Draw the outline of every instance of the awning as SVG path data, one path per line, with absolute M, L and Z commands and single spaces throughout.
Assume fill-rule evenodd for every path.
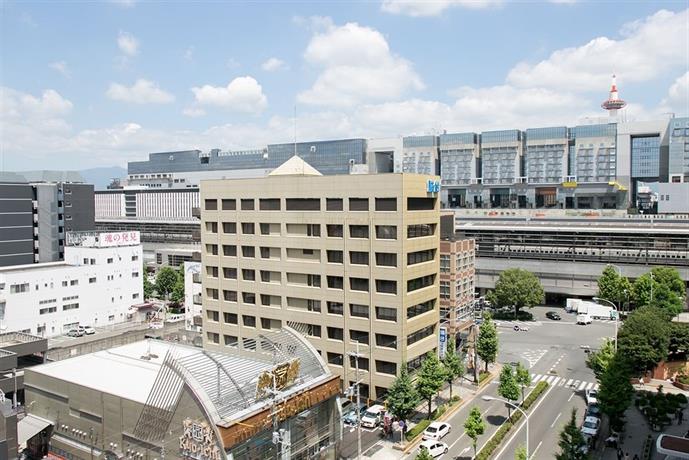
M 20 446 L 24 446 L 28 440 L 49 426 L 53 424 L 52 422 L 37 416 L 29 414 L 17 423 L 17 441 Z

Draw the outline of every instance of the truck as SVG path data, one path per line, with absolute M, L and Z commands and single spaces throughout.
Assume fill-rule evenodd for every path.
M 612 307 L 592 302 L 579 299 L 567 299 L 566 310 L 568 312 L 587 315 L 593 319 L 616 319 L 617 311 Z

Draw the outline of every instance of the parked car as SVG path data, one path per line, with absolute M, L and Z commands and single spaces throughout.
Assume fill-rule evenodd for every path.
M 356 425 L 358 420 L 356 408 L 356 405 L 351 405 L 348 410 L 346 414 L 343 414 L 343 422 L 348 425 Z M 363 418 L 363 414 L 366 412 L 367 408 L 366 404 L 360 402 L 359 411 L 360 414 Z
M 432 422 L 426 429 L 423 433 L 422 440 L 440 440 L 451 431 L 451 425 L 447 423 L 437 422 Z
M 448 451 L 448 445 L 442 441 L 432 440 L 426 440 L 422 441 L 419 447 L 419 451 L 426 449 L 433 458 L 438 457 L 442 455 Z
M 593 437 L 597 436 L 600 425 L 600 419 L 596 417 L 587 416 L 584 421 L 581 430 L 583 434 Z
M 69 337 L 82 337 L 84 334 L 84 332 L 83 332 L 78 329 L 71 329 L 65 334 Z
M 384 406 L 380 405 L 373 405 L 364 412 L 361 418 L 361 426 L 368 428 L 375 428 L 381 423 L 385 410 Z
M 597 398 L 597 391 L 593 389 L 586 390 L 585 397 L 587 405 L 597 404 L 598 403 Z
M 78 326 L 78 330 L 84 334 L 87 335 L 92 335 L 96 332 L 94 328 L 90 326 Z
M 588 405 L 585 416 L 591 416 L 599 418 L 601 418 L 601 411 L 599 405 L 596 403 L 595 403 Z
M 553 320 L 561 320 L 561 316 L 557 313 L 553 311 L 549 311 L 545 314 L 546 318 Z
M 353 402 L 346 398 L 342 397 L 341 396 L 340 401 L 341 412 L 343 415 L 349 412 L 353 407 Z
M 514 325 L 513 329 L 515 330 L 513 331 L 523 331 L 525 332 L 529 330 L 529 328 L 525 326 L 519 325 Z

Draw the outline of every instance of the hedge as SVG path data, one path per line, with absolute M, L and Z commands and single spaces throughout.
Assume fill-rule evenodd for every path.
M 406 437 L 408 441 L 414 439 L 418 435 L 424 431 L 430 425 L 431 421 L 427 419 L 423 419 L 406 433 Z
M 478 453 L 474 460 L 488 460 L 494 452 L 500 445 L 505 437 L 512 428 L 522 417 L 522 413 L 515 410 L 511 416 L 510 419 L 503 423 L 489 440 Z M 529 394 L 521 406 L 522 410 L 528 410 L 540 396 L 549 386 L 546 381 L 540 381 Z

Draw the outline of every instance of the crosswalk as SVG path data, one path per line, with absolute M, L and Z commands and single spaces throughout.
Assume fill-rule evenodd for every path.
M 542 381 L 546 381 L 551 386 L 566 387 L 578 391 L 583 391 L 592 389 L 597 390 L 599 389 L 599 384 L 595 382 L 589 382 L 576 379 L 557 376 L 553 375 L 531 374 L 532 380 L 532 384 L 536 384 Z

